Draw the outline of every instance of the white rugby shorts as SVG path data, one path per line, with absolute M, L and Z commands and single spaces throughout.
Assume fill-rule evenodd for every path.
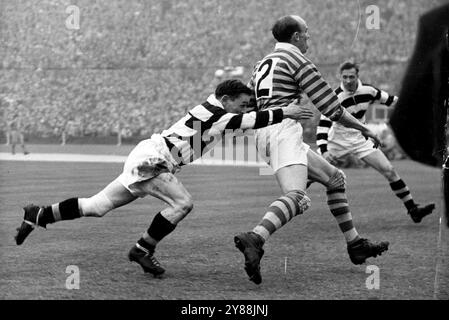
M 360 133 L 349 138 L 339 139 L 334 138 L 334 139 L 328 141 L 328 145 L 327 148 L 330 153 L 337 158 L 340 158 L 349 154 L 352 154 L 360 159 L 361 159 L 376 151 L 374 147 L 374 143 L 369 139 L 368 140 Z
M 125 162 L 122 174 L 117 179 L 122 185 L 130 191 L 133 195 L 143 197 L 147 194 L 144 187 L 140 182 L 149 180 L 164 172 L 176 173 L 179 169 L 168 148 L 163 137 L 158 134 L 153 134 L 151 138 L 141 141 L 131 152 L 128 156 Z
M 275 172 L 281 168 L 293 165 L 303 165 L 307 166 L 307 153 L 310 148 L 308 145 L 303 142 L 303 129 L 300 123 L 291 119 L 284 119 L 281 123 L 273 125 L 255 130 L 255 139 L 258 152 L 261 157 L 273 170 Z

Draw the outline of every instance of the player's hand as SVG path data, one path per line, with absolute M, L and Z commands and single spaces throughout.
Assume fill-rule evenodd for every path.
M 330 153 L 331 152 L 326 151 L 326 152 L 321 155 L 331 164 L 334 165 L 338 164 L 337 163 L 337 158 Z
M 293 102 L 283 109 L 284 117 L 289 118 L 299 121 L 300 120 L 306 120 L 311 118 L 315 115 L 314 114 L 308 107 L 304 105 L 304 106 L 299 105 L 297 102 Z
M 377 134 L 376 134 L 372 131 L 369 129 L 365 130 L 367 131 L 362 132 L 363 136 L 367 137 L 372 139 L 374 143 L 374 148 L 377 148 L 382 146 L 381 140 L 380 139 Z

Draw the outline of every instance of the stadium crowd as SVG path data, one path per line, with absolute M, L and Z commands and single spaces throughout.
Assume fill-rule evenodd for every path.
M 402 71 L 413 47 L 418 15 L 441 2 L 436 0 L 341 1 L 271 0 L 206 0 L 201 2 L 189 0 L 71 1 L 44 0 L 40 1 L 11 0 L 2 2 L 0 36 L 3 44 L 1 50 L 0 104 L 2 128 L 7 128 L 14 119 L 20 117 L 23 131 L 28 135 L 44 137 L 61 135 L 62 131 L 72 135 L 113 135 L 119 131 L 125 136 L 145 137 L 165 127 L 191 107 L 205 99 L 219 80 L 214 77 L 215 70 L 228 66 L 245 66 L 244 80 L 248 79 L 254 63 L 272 49 L 274 43 L 270 30 L 274 18 L 297 12 L 306 19 L 311 30 L 311 45 L 308 55 L 332 85 L 337 85 L 337 64 L 349 58 L 357 60 L 362 66 L 361 80 L 381 86 L 392 93 L 397 93 Z M 380 30 L 369 30 L 365 27 L 366 7 L 374 4 L 380 8 Z M 76 5 L 80 11 L 80 27 L 77 31 L 66 27 L 66 21 L 71 13 L 65 10 L 70 5 Z

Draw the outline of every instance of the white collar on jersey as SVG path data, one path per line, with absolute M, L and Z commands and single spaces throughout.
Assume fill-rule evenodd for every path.
M 220 101 L 216 98 L 215 94 L 211 94 L 207 99 L 207 102 L 213 105 L 221 108 L 224 109 L 224 107 Z
M 304 54 L 295 46 L 289 43 L 285 42 L 277 42 L 275 46 L 275 49 L 279 49 L 290 50 L 296 51 L 302 55 Z
M 346 89 L 343 84 L 343 83 L 340 84 L 340 88 L 346 93 L 354 93 L 358 92 L 361 88 L 363 84 L 362 83 L 360 79 L 358 79 L 358 84 L 357 88 L 355 92 L 351 92 Z

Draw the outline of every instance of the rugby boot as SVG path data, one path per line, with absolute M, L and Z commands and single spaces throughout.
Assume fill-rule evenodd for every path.
M 33 204 L 30 204 L 23 208 L 24 210 L 24 219 L 20 227 L 16 228 L 17 232 L 15 236 L 16 244 L 21 245 L 27 237 L 34 229 L 37 226 L 46 227 L 46 224 L 39 223 L 39 218 L 43 212 L 43 208 L 41 208 Z
M 365 263 L 366 259 L 372 257 L 376 257 L 384 252 L 388 250 L 389 242 L 387 241 L 383 241 L 378 243 L 374 243 L 367 239 L 362 238 L 356 242 L 350 245 L 348 245 L 347 249 L 351 260 L 353 264 L 359 265 Z
M 165 269 L 161 267 L 160 263 L 158 261 L 154 256 L 154 250 L 146 252 L 140 249 L 136 246 L 132 246 L 134 247 L 129 251 L 128 257 L 130 261 L 138 263 L 141 266 L 145 273 L 151 273 L 155 277 L 160 277 L 165 271 Z
M 408 213 L 413 221 L 413 222 L 418 223 L 420 223 L 422 219 L 426 216 L 431 214 L 435 208 L 435 204 L 431 203 L 423 207 L 418 205 L 415 206 L 415 207 L 408 211 Z
M 236 247 L 244 254 L 245 260 L 245 270 L 250 280 L 259 285 L 262 281 L 260 270 L 260 261 L 264 254 L 264 250 L 262 249 L 264 242 L 263 238 L 259 235 L 253 232 L 245 232 L 247 233 L 242 233 L 234 237 L 234 242 Z

